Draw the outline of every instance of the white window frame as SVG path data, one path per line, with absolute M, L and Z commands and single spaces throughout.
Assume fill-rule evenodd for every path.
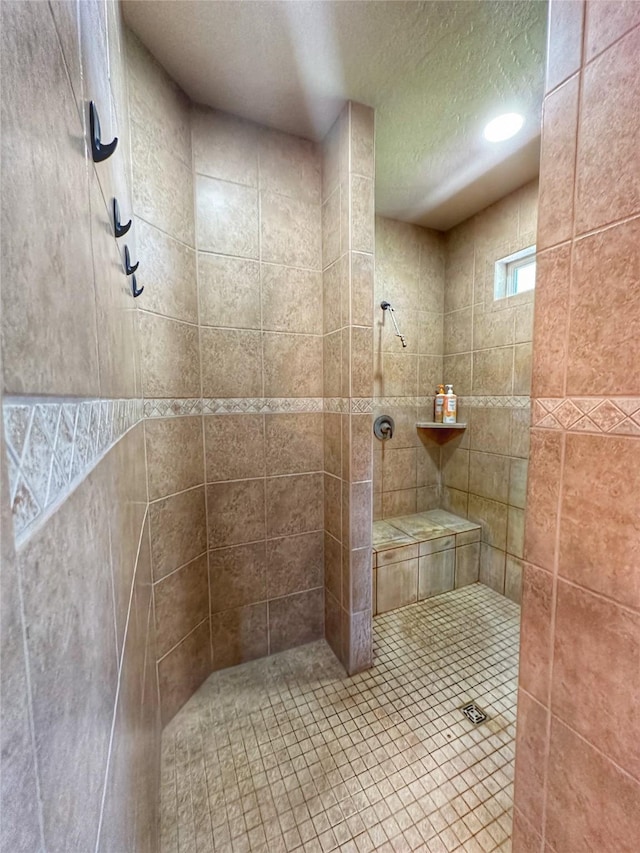
M 536 263 L 536 246 L 533 245 L 512 254 L 497 261 L 495 265 L 494 294 L 494 299 L 498 299 L 507 298 L 519 295 L 516 290 L 516 274 L 518 269 L 531 265 Z M 533 288 L 522 293 L 530 292 Z

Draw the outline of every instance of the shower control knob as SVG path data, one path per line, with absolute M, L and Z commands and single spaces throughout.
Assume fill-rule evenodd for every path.
M 391 439 L 395 428 L 395 424 L 393 418 L 388 415 L 381 415 L 374 421 L 374 433 L 377 438 L 383 441 Z

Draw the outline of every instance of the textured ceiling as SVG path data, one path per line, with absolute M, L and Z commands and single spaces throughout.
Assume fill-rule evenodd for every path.
M 243 2 L 239 0 L 123 0 L 126 21 L 191 99 L 300 136 L 321 140 L 348 98 L 376 108 L 376 212 L 445 230 L 537 175 L 546 29 L 547 4 L 543 0 L 501 1 L 407 2 L 400 0 L 293 0 L 289 2 Z M 489 119 L 507 110 L 523 112 L 526 124 L 516 139 L 494 145 L 483 140 L 482 129 Z

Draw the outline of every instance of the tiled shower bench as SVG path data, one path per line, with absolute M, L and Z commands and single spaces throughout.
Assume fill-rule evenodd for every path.
M 382 613 L 479 581 L 481 525 L 439 509 L 411 515 L 377 521 L 373 525 L 373 595 L 374 613 Z

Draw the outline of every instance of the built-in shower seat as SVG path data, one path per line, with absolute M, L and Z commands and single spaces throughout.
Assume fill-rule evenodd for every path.
M 479 581 L 481 525 L 443 510 L 437 509 L 411 515 L 377 521 L 373 525 L 373 613 L 383 613 Z

